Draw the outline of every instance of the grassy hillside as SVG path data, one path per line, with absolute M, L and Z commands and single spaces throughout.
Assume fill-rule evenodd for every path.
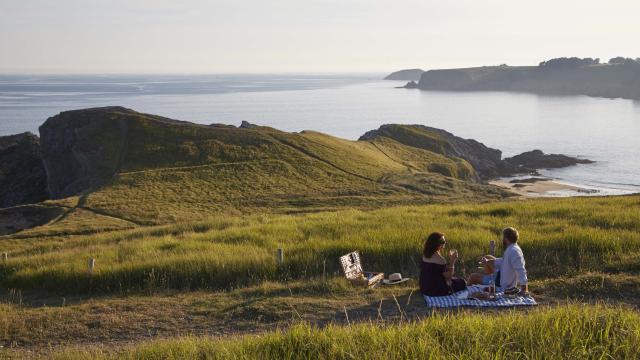
M 518 226 L 524 237 L 522 243 L 533 278 L 544 279 L 590 272 L 636 273 L 639 269 L 640 239 L 640 211 L 618 211 L 619 208 L 639 209 L 640 197 L 631 197 L 551 200 L 465 205 L 402 207 L 366 212 L 352 210 L 296 216 L 258 215 L 243 217 L 223 217 L 197 222 L 101 233 L 88 236 L 46 237 L 17 241 L 11 237 L 0 238 L 0 247 L 11 254 L 9 261 L 0 266 L 0 283 L 7 288 L 26 290 L 50 290 L 57 293 L 124 292 L 153 288 L 192 289 L 200 288 L 225 289 L 255 284 L 270 280 L 311 278 L 339 272 L 337 257 L 354 249 L 360 250 L 369 268 L 387 272 L 399 271 L 416 277 L 423 238 L 431 231 L 446 231 L 451 246 L 459 249 L 465 266 L 459 269 L 463 273 L 473 271 L 476 258 L 485 252 L 488 240 L 497 238 L 499 230 L 506 225 Z M 286 265 L 281 269 L 276 265 L 275 250 L 280 247 L 286 251 Z M 93 276 L 87 276 L 86 264 L 89 257 L 97 258 L 97 267 Z
M 388 353 L 381 350 L 374 352 L 390 356 L 421 347 L 408 334 L 422 334 L 421 339 L 439 338 L 438 324 L 446 323 L 459 337 L 445 337 L 445 349 L 466 358 L 483 358 L 486 351 L 496 351 L 501 359 L 509 356 L 505 349 L 479 348 L 490 341 L 479 335 L 461 342 L 461 334 L 480 334 L 481 322 L 490 328 L 505 320 L 515 345 L 505 348 L 536 355 L 540 345 L 560 356 L 577 356 L 585 351 L 617 357 L 635 354 L 637 306 L 640 293 L 640 196 L 625 197 L 549 199 L 489 203 L 391 207 L 372 211 L 348 210 L 294 215 L 260 214 L 218 217 L 165 225 L 85 233 L 90 213 L 33 229 L 39 232 L 30 237 L 17 234 L 0 237 L 0 250 L 9 252 L 9 261 L 0 264 L 0 311 L 0 343 L 17 346 L 6 354 L 23 354 L 21 349 L 49 353 L 48 346 L 81 346 L 80 353 L 70 349 L 63 357 L 103 357 L 121 350 L 139 357 L 200 356 L 256 357 L 296 350 L 303 342 L 330 358 L 338 352 L 360 354 L 365 350 L 360 340 L 347 343 L 331 340 L 352 333 L 355 339 L 378 338 L 393 343 Z M 468 312 L 448 320 L 433 318 L 416 292 L 415 280 L 398 287 L 369 290 L 354 288 L 341 279 L 337 257 L 357 248 L 361 252 L 366 270 L 397 272 L 416 279 L 422 241 L 429 232 L 438 230 L 446 232 L 449 246 L 460 250 L 462 266 L 456 268 L 461 277 L 475 270 L 476 257 L 487 251 L 488 240 L 496 239 L 502 226 L 513 225 L 520 229 L 533 293 L 542 304 L 605 301 L 632 306 L 624 309 L 583 306 L 555 307 L 530 313 Z M 269 332 L 302 321 L 323 327 L 328 324 L 346 324 L 345 311 L 352 323 L 378 321 L 391 327 L 354 326 L 323 329 L 296 328 L 284 334 Z M 143 344 L 126 351 L 132 342 L 187 334 L 216 335 L 224 340 L 198 338 Z M 259 338 L 227 339 L 229 335 L 251 334 L 254 330 L 266 334 Z M 281 268 L 276 264 L 276 248 L 284 248 L 285 264 Z M 87 259 L 96 258 L 94 274 L 87 274 Z M 106 339 L 117 345 L 93 349 L 85 345 L 105 343 Z M 104 219 L 97 227 L 121 226 Z M 303 334 L 325 341 L 310 342 Z M 73 198 L 64 203 L 72 209 Z M 435 359 L 444 353 L 434 352 Z
M 115 107 L 82 110 L 66 112 L 50 119 L 41 127 L 44 158 L 51 176 L 51 189 L 59 189 L 57 198 L 80 194 L 78 208 L 137 224 L 156 224 L 188 219 L 205 218 L 217 213 L 292 212 L 328 210 L 347 207 L 371 208 L 396 204 L 446 202 L 499 199 L 508 196 L 503 190 L 476 182 L 475 170 L 465 160 L 417 146 L 388 139 L 365 141 L 350 141 L 315 132 L 288 133 L 265 127 L 203 126 L 135 112 L 124 108 Z M 423 130 L 413 141 L 431 142 L 436 138 Z M 80 135 L 70 140 L 61 136 L 69 131 Z

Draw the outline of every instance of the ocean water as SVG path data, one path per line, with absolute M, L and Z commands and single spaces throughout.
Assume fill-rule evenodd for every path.
M 592 159 L 597 163 L 541 172 L 545 175 L 566 183 L 597 190 L 599 194 L 622 194 L 640 192 L 640 102 L 631 100 L 594 98 L 583 96 L 556 97 L 502 92 L 480 92 L 458 93 L 396 89 L 404 82 L 380 81 L 383 74 L 291 75 L 247 75 L 143 76 L 125 75 L 93 76 L 0 76 L 0 136 L 27 131 L 37 132 L 38 126 L 47 118 L 65 110 L 99 106 L 120 105 L 140 111 L 203 124 L 222 123 L 237 125 L 243 120 L 288 131 L 315 130 L 350 139 L 356 139 L 365 132 L 387 123 L 420 124 L 441 128 L 463 137 L 476 139 L 486 145 L 501 149 L 506 157 L 534 149 Z M 569 191 L 551 195 L 575 195 Z

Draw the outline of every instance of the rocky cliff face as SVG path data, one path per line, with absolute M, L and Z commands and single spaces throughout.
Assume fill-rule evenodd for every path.
M 115 107 L 80 110 L 64 112 L 50 118 L 39 128 L 41 137 L 42 157 L 48 179 L 47 189 L 50 197 L 54 199 L 75 195 L 107 180 L 116 172 L 126 149 L 127 127 L 126 119 L 115 115 L 119 113 L 136 113 L 124 108 Z
M 590 160 L 577 158 L 559 154 L 546 154 L 539 150 L 534 150 L 520 154 L 510 158 L 502 159 L 502 154 L 500 150 L 491 148 L 473 139 L 463 139 L 444 130 L 420 125 L 401 125 L 391 124 L 382 126 L 378 129 L 370 131 L 361 136 L 359 140 L 371 140 L 377 137 L 387 137 L 406 145 L 427 150 L 451 157 L 455 157 L 463 159 L 470 163 L 482 179 L 511 176 L 518 174 L 535 173 L 537 169 L 550 168 L 558 168 L 582 164 L 594 163 Z
M 47 197 L 46 186 L 46 177 L 45 170 L 40 155 L 40 144 L 37 136 L 30 133 L 22 133 L 22 134 L 0 137 L 0 208 L 8 207 L 20 204 L 35 203 L 45 200 Z
M 196 124 L 138 112 L 121 107 L 104 107 L 63 112 L 46 120 L 40 128 L 42 157 L 47 176 L 47 190 L 50 198 L 54 199 L 67 197 L 96 189 L 112 179 L 120 170 L 127 171 L 151 167 L 191 165 L 206 162 L 206 152 L 216 147 L 215 141 L 208 138 L 206 134 L 224 132 L 223 129 L 238 129 L 230 125 L 213 124 L 209 126 Z M 260 127 L 243 121 L 241 129 L 256 129 Z M 204 160 L 193 159 L 200 152 Z M 189 157 L 189 161 L 183 161 L 185 157 Z

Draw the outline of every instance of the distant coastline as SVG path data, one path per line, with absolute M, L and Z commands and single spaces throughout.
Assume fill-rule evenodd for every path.
M 618 57 L 601 64 L 599 59 L 585 58 L 560 58 L 544 61 L 536 66 L 510 66 L 506 65 L 451 69 L 430 70 L 422 73 L 417 81 L 413 80 L 406 84 L 404 88 L 414 88 L 422 90 L 455 91 L 500 91 L 532 93 L 546 95 L 585 95 L 594 97 L 617 98 L 640 100 L 640 59 Z M 404 72 L 400 71 L 388 76 Z
M 409 81 L 418 81 L 425 70 L 419 69 L 406 69 L 394 72 L 385 77 L 384 80 L 388 80 Z

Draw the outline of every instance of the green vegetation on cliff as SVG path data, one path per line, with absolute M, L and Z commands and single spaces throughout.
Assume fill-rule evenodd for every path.
M 455 156 L 415 145 L 415 141 L 431 142 L 437 137 L 424 129 L 409 143 L 388 137 L 364 141 L 349 141 L 314 132 L 288 133 L 265 127 L 206 126 L 177 121 L 115 107 L 66 112 L 51 118 L 41 127 L 43 152 L 53 198 L 81 195 L 76 207 L 139 224 L 154 224 L 186 219 L 204 218 L 216 213 L 291 212 L 328 210 L 347 207 L 371 208 L 394 204 L 423 203 L 499 199 L 508 196 L 503 190 L 473 181 L 478 177 L 469 162 Z

